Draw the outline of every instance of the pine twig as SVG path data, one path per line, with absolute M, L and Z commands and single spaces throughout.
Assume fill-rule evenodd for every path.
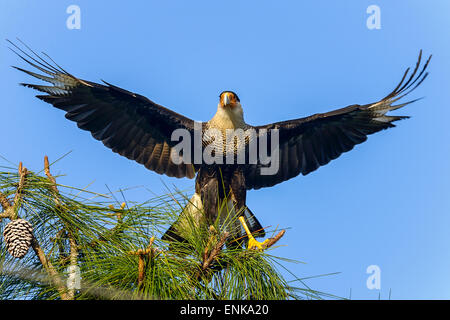
M 59 253 L 58 260 L 60 265 L 65 267 L 70 260 L 70 256 L 68 256 L 64 249 L 64 247 L 62 241 L 67 238 L 67 234 L 65 230 L 61 229 L 62 230 L 59 230 L 54 238 L 51 238 L 51 241 L 53 241 L 57 242 L 58 249 Z
M 204 255 L 204 260 L 202 266 L 202 270 L 204 271 L 209 267 L 219 254 L 222 249 L 223 245 L 225 244 L 226 240 L 229 236 L 229 232 L 224 232 L 220 240 L 211 251 L 208 256 Z
M 18 211 L 22 199 L 22 195 L 28 172 L 27 168 L 26 168 L 22 166 L 22 162 L 20 162 L 19 167 L 19 182 L 15 195 L 13 202 L 12 212 L 10 214 L 10 220 L 14 220 L 18 218 Z
M 116 211 L 117 223 L 110 231 L 113 235 L 114 235 L 120 232 L 120 229 L 122 225 L 123 219 L 123 211 L 125 208 L 126 204 L 127 203 L 123 202 L 120 207 L 119 211 Z M 111 210 L 115 210 L 113 205 L 108 206 Z
M 203 255 L 203 261 L 201 264 L 199 269 L 195 275 L 195 279 L 199 279 L 203 273 L 205 273 L 215 260 L 220 253 L 226 241 L 229 236 L 229 232 L 224 232 L 222 235 L 221 239 L 217 242 L 213 249 L 208 253 L 208 249 L 210 242 L 208 242 Z
M 99 242 L 103 242 L 107 241 L 108 237 L 112 237 L 117 235 L 123 230 L 121 230 L 123 223 L 123 212 L 126 205 L 125 201 L 121 205 L 120 209 L 115 209 L 113 205 L 111 204 L 109 205 L 109 209 L 112 210 L 116 211 L 117 222 L 115 226 L 104 234 L 99 235 L 98 239 L 92 240 L 89 244 L 88 242 L 88 246 L 92 247 L 96 247 L 97 246 Z
M 43 266 L 52 282 L 58 291 L 60 295 L 62 300 L 70 300 L 71 296 L 67 292 L 66 288 L 59 274 L 55 268 L 47 258 L 43 250 L 40 246 L 36 238 L 33 236 L 31 245 L 33 249 L 39 260 Z
M 52 191 L 54 196 L 54 200 L 57 206 L 60 206 L 59 193 L 59 191 L 57 187 L 56 180 L 50 172 L 50 168 L 49 163 L 48 156 L 45 156 L 44 159 L 44 171 L 51 183 L 50 187 Z
M 20 203 L 22 199 L 22 193 L 24 188 L 26 177 L 28 173 L 28 170 L 22 166 L 22 162 L 20 162 L 18 170 L 19 174 L 19 183 L 17 187 L 13 201 L 9 201 L 7 197 L 0 192 L 0 204 L 4 210 L 0 215 L 0 221 L 4 218 L 9 218 L 10 220 L 14 220 L 18 218 L 18 210 L 20 206 Z
M 11 205 L 8 199 L 0 192 L 0 205 L 2 206 L 4 210 Z
M 54 197 L 54 201 L 57 207 L 62 208 L 61 204 L 60 195 L 59 191 L 57 187 L 56 180 L 51 173 L 49 163 L 48 156 L 44 156 L 44 171 L 50 182 L 50 187 L 52 191 Z M 70 266 L 76 267 L 78 264 L 77 260 L 78 256 L 78 246 L 75 238 L 71 230 L 66 226 L 66 231 L 69 242 L 70 253 L 69 258 L 70 262 Z M 73 300 L 75 296 L 75 288 L 69 288 L 67 295 L 69 300 Z
M 276 235 L 275 236 L 268 239 L 267 238 L 267 242 L 263 244 L 263 248 L 266 249 L 272 246 L 277 242 L 284 236 L 285 232 L 285 230 L 283 229 Z
M 143 283 L 145 276 L 146 267 L 156 255 L 155 254 L 157 249 L 152 247 L 155 239 L 154 235 L 150 240 L 149 243 L 148 247 L 144 250 L 143 249 L 139 249 L 136 251 L 129 252 L 129 254 L 134 255 L 138 255 L 139 259 L 138 266 L 138 286 L 141 287 Z M 147 263 L 146 265 L 146 261 L 147 259 Z
M 3 210 L 4 211 L 0 213 L 0 222 L 1 222 L 3 218 L 11 218 L 12 206 L 10 202 L 4 194 L 0 192 L 0 205 L 2 206 Z

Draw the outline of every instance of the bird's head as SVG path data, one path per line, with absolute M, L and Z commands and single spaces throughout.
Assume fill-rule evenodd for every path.
M 234 128 L 241 127 L 245 126 L 243 115 L 243 110 L 238 97 L 234 92 L 230 91 L 223 91 L 219 97 L 219 101 L 217 111 L 215 115 L 211 121 L 218 127 L 223 128 Z
M 219 107 L 225 108 L 229 108 L 233 109 L 237 107 L 238 108 L 242 107 L 241 106 L 239 98 L 236 93 L 235 93 L 231 91 L 224 91 L 220 94 L 219 99 L 220 97 L 219 103 Z

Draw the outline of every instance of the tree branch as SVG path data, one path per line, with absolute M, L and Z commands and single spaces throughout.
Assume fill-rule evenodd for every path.
M 22 163 L 20 161 L 19 168 L 19 182 L 15 195 L 13 202 L 12 211 L 10 214 L 10 220 L 14 220 L 18 218 L 18 211 L 22 199 L 22 195 L 28 172 L 27 168 L 23 167 L 22 168 Z
M 263 244 L 263 248 L 266 249 L 272 246 L 277 242 L 284 236 L 285 232 L 285 230 L 281 230 L 278 234 L 271 238 L 269 238 L 267 242 Z
M 31 245 L 34 251 L 47 273 L 52 283 L 58 291 L 60 295 L 62 300 L 69 300 L 72 298 L 68 294 L 65 286 L 58 272 L 47 258 L 43 250 L 40 246 L 36 238 L 33 236 Z
M 226 241 L 229 236 L 229 232 L 224 232 L 221 238 L 216 244 L 213 248 L 208 254 L 209 247 L 212 241 L 213 237 L 213 235 L 211 235 L 210 240 L 209 240 L 204 252 L 203 257 L 203 261 L 199 267 L 199 268 L 194 277 L 194 278 L 199 279 L 200 279 L 203 274 L 207 271 L 216 259 L 220 253 Z
M 18 213 L 20 205 L 22 199 L 22 195 L 25 184 L 28 171 L 25 167 L 23 167 L 20 161 L 19 168 L 19 182 L 12 205 L 10 202 L 4 195 L 0 193 L 0 204 L 2 205 L 4 212 L 0 216 L 2 218 L 8 218 L 12 220 L 18 219 Z M 66 292 L 66 289 L 56 269 L 47 258 L 43 250 L 40 246 L 38 241 L 33 234 L 31 246 L 42 265 L 46 271 L 53 284 L 59 292 L 61 299 L 66 300 L 69 298 Z
M 11 217 L 12 209 L 13 208 L 10 202 L 4 194 L 0 192 L 0 205 L 2 206 L 3 210 L 4 211 L 0 213 L 0 222 L 1 222 L 3 218 L 9 218 Z
M 129 254 L 134 255 L 138 255 L 139 259 L 138 266 L 138 287 L 141 287 L 143 283 L 145 276 L 146 266 L 148 266 L 156 255 L 155 254 L 157 249 L 152 247 L 155 239 L 154 235 L 150 240 L 149 243 L 148 247 L 144 250 L 143 249 L 139 249 L 136 251 L 129 252 Z M 147 264 L 146 262 L 147 259 Z
M 54 195 L 54 200 L 57 205 L 60 206 L 59 193 L 59 191 L 57 187 L 56 180 L 51 174 L 50 172 L 50 168 L 49 163 L 48 156 L 45 156 L 44 159 L 44 171 L 50 182 L 51 182 L 50 187 Z
M 48 156 L 44 156 L 44 171 L 50 182 L 50 187 L 53 193 L 54 197 L 54 201 L 57 207 L 58 207 L 62 210 L 60 195 L 59 191 L 57 187 L 56 180 L 52 175 L 50 171 L 49 161 L 48 160 Z M 76 267 L 78 263 L 77 264 L 78 252 L 78 246 L 75 238 L 71 230 L 66 225 L 66 230 L 67 236 L 69 240 L 70 254 L 69 259 L 70 257 L 70 267 Z M 75 288 L 70 287 L 67 294 L 67 298 L 70 300 L 73 300 L 75 295 Z

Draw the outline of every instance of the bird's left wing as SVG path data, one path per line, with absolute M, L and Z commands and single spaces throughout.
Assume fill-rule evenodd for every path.
M 258 137 L 263 132 L 269 136 L 274 128 L 278 130 L 279 140 L 278 149 L 279 153 L 278 171 L 274 174 L 263 174 L 261 170 L 274 164 L 262 164 L 260 160 L 255 164 L 248 165 L 245 170 L 246 185 L 247 189 L 258 189 L 264 187 L 269 187 L 301 174 L 306 175 L 340 156 L 341 154 L 350 150 L 356 145 L 365 141 L 369 135 L 384 129 L 394 127 L 393 122 L 409 117 L 387 115 L 387 112 L 398 109 L 417 100 L 396 104 L 395 103 L 420 85 L 427 75 L 426 71 L 431 55 L 419 73 L 419 69 L 422 53 L 421 51 L 416 66 L 408 78 L 409 69 L 407 69 L 400 83 L 389 95 L 377 102 L 365 105 L 353 105 L 326 113 L 316 114 L 308 117 L 261 126 L 255 127 Z
M 30 54 L 10 42 L 17 50 L 11 49 L 20 57 L 42 73 L 38 73 L 15 67 L 13 67 L 43 81 L 50 83 L 50 85 L 42 85 L 23 83 L 21 84 L 45 93 L 36 97 L 66 112 L 65 117 L 77 123 L 79 128 L 89 131 L 95 139 L 99 140 L 114 152 L 143 164 L 147 168 L 161 174 L 179 178 L 183 177 L 194 178 L 196 170 L 191 161 L 185 161 L 180 164 L 176 164 L 172 161 L 171 154 L 173 147 L 177 142 L 171 141 L 171 136 L 175 129 L 185 129 L 190 135 L 194 131 L 194 121 L 157 104 L 143 96 L 125 90 L 105 82 L 105 85 L 79 79 L 62 69 L 47 56 L 47 60 L 41 57 L 28 48 Z

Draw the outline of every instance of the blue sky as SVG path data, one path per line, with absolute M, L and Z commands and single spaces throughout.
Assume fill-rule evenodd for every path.
M 336 272 L 341 274 L 308 281 L 312 288 L 348 298 L 351 289 L 353 299 L 387 299 L 390 291 L 393 299 L 450 299 L 450 196 L 450 156 L 448 120 L 450 45 L 448 41 L 450 3 L 446 1 L 271 1 L 138 1 L 118 2 L 74 0 L 68 1 L 2 1 L 0 8 L 0 38 L 21 39 L 38 51 L 44 51 L 70 72 L 80 78 L 95 81 L 102 79 L 145 96 L 193 119 L 207 121 L 215 113 L 219 92 L 230 89 L 238 93 L 245 111 L 245 121 L 255 125 L 301 117 L 357 103 L 363 104 L 380 100 L 396 86 L 406 68 L 414 66 L 420 48 L 426 55 L 433 54 L 429 78 L 410 97 L 424 99 L 396 113 L 413 117 L 398 123 L 398 127 L 372 136 L 365 143 L 306 177 L 298 177 L 272 188 L 249 192 L 247 204 L 265 226 L 290 227 L 274 254 L 307 263 L 286 266 L 300 277 Z M 0 47 L 1 130 L 3 139 L 0 154 L 16 164 L 21 161 L 32 170 L 41 169 L 43 156 L 47 154 L 52 161 L 71 150 L 71 154 L 56 165 L 57 173 L 67 173 L 60 183 L 82 187 L 93 181 L 92 190 L 106 192 L 105 183 L 113 189 L 137 186 L 145 187 L 126 194 L 130 200 L 142 201 L 151 196 L 146 187 L 157 194 L 164 194 L 166 184 L 193 190 L 193 181 L 163 177 L 113 153 L 65 118 L 62 112 L 36 99 L 33 91 L 16 85 L 29 79 L 9 66 L 25 66 L 8 48 L 6 41 Z M 81 30 L 70 30 L 66 27 L 67 7 L 74 4 L 81 8 Z M 381 10 L 381 30 L 369 30 L 366 25 L 368 5 L 377 4 Z M 381 290 L 368 290 L 366 268 L 375 264 L 381 268 Z

